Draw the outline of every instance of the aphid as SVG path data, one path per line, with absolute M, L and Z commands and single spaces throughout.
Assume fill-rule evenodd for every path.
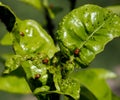
M 74 55 L 78 55 L 80 51 L 80 49 L 76 48 L 74 51 Z
M 26 35 L 22 32 L 20 32 L 20 35 L 22 36 Z
M 43 65 L 44 64 L 48 64 L 48 58 L 46 58 L 42 60 Z
M 40 74 L 36 74 L 35 77 L 35 79 L 39 79 L 41 75 Z

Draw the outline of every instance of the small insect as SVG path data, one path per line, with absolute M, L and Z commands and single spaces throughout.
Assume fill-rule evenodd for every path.
M 78 55 L 80 51 L 80 49 L 76 48 L 74 51 L 74 55 Z
M 39 79 L 41 75 L 40 74 L 36 74 L 35 77 L 35 79 Z
M 20 32 L 21 37 L 22 36 L 26 36 L 25 35 L 23 32 Z
M 43 65 L 44 64 L 48 64 L 48 60 L 49 62 L 48 58 L 46 58 L 42 60 Z

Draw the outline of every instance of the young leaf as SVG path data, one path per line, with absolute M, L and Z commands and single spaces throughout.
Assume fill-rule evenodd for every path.
M 21 20 L 17 17 L 16 16 L 9 7 L 1 3 L 0 6 L 0 18 L 2 21 L 6 26 L 8 31 L 12 33 L 14 44 L 13 44 L 15 52 L 18 54 L 23 55 L 23 54 L 38 53 L 42 53 L 49 56 L 51 58 L 54 54 L 55 53 L 58 51 L 57 48 L 56 48 L 52 38 L 50 36 L 36 21 L 32 20 Z
M 18 69 L 21 65 L 26 73 L 27 81 L 30 86 L 30 87 L 32 90 L 32 91 L 36 88 L 41 87 L 42 89 L 42 86 L 46 85 L 48 77 L 48 72 L 47 68 L 49 65 L 49 64 L 47 65 L 48 60 L 51 59 L 58 50 L 54 43 L 52 38 L 50 36 L 36 21 L 32 20 L 21 20 L 15 16 L 10 9 L 5 5 L 1 4 L 0 6 L 4 11 L 0 12 L 0 14 L 4 16 L 5 17 L 0 17 L 3 22 L 8 27 L 9 27 L 9 23 L 10 24 L 14 25 L 6 30 L 12 33 L 13 39 L 13 47 L 16 54 L 6 62 L 7 72 L 8 73 L 17 69 Z M 8 20 L 15 19 L 15 22 L 7 23 L 5 19 L 7 15 L 7 12 L 9 12 L 8 15 L 13 16 Z M 46 58 L 44 58 L 45 56 Z M 44 59 L 48 59 L 46 60 Z
M 23 77 L 21 78 L 15 76 L 7 75 L 9 76 L 1 77 L 0 78 L 0 90 L 13 93 L 27 94 L 31 93 L 31 91 L 27 83 Z
M 20 64 L 22 60 L 22 57 L 19 55 L 10 55 L 12 56 L 8 55 L 11 57 L 8 57 L 5 63 L 6 68 L 4 72 L 5 73 L 9 73 L 14 70 L 18 68 L 21 64 Z
M 57 40 L 61 49 L 62 53 L 67 55 L 70 56 L 74 55 L 75 50 L 78 49 L 79 49 L 80 52 L 77 53 L 77 55 L 75 55 L 75 61 L 76 61 L 81 64 L 86 65 L 88 65 L 95 57 L 95 56 L 103 50 L 106 44 L 114 38 L 120 36 L 120 17 L 116 15 L 107 9 L 94 5 L 89 4 L 84 6 L 83 6 L 74 10 L 64 17 L 62 21 L 59 26 L 59 28 L 56 34 L 57 38 Z
M 88 89 L 83 86 L 81 86 L 80 99 L 78 100 L 97 100 L 97 99 L 93 94 L 93 93 L 88 90 Z
M 74 80 L 74 79 L 69 77 L 65 78 L 62 78 L 61 71 L 59 67 L 58 67 L 54 73 L 54 77 L 53 78 L 56 89 L 56 94 L 57 92 L 61 94 L 68 95 L 76 100 L 77 99 L 79 99 L 80 93 L 80 85 L 78 81 Z
M 0 42 L 1 45 L 12 45 L 13 43 L 13 38 L 12 34 L 8 33 L 6 33 Z
M 42 6 L 41 1 L 42 0 L 19 0 L 33 6 L 34 7 L 38 9 L 41 9 L 41 4 Z
M 14 43 L 13 45 L 16 53 L 21 55 L 34 53 L 35 54 L 39 53 L 44 54 L 48 56 L 49 56 L 49 58 L 53 57 L 53 55 L 57 52 L 57 48 L 56 48 L 52 38 L 50 36 L 36 21 L 32 20 L 17 20 L 12 32 L 12 33 L 14 37 Z
M 24 73 L 25 72 L 21 71 L 20 67 L 19 69 L 14 71 L 14 72 L 11 73 L 6 75 L 0 76 L 0 90 L 13 93 L 27 94 L 31 93 L 31 91 L 24 77 Z
M 98 100 L 112 100 L 112 94 L 111 90 L 108 86 L 105 80 L 105 79 L 110 78 L 114 78 L 116 75 L 113 73 L 103 69 L 89 69 L 87 70 L 83 70 L 76 72 L 75 71 L 72 75 L 71 73 L 71 77 L 75 79 L 81 84 L 87 88 L 88 90 L 92 92 L 97 99 Z

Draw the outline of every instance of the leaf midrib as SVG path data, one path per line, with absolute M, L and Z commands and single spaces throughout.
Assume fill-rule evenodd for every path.
M 105 21 L 97 28 L 91 33 L 81 45 L 79 49 L 81 49 L 89 40 L 99 29 L 103 27 L 106 23 L 107 21 L 108 23 L 109 19 L 110 21 L 113 16 L 109 18 Z

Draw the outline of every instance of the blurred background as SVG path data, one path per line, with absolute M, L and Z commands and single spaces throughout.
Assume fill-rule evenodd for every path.
M 104 51 L 102 53 L 98 54 L 94 60 L 90 65 L 90 67 L 99 67 L 108 69 L 113 71 L 118 74 L 119 77 L 120 75 L 120 39 L 118 38 L 116 38 L 106 46 Z M 22 2 L 19 1 L 21 0 L 0 0 L 0 2 L 1 2 L 10 6 L 17 16 L 22 19 L 33 19 L 37 21 L 38 21 L 44 28 L 46 24 L 46 20 L 43 12 L 39 10 L 35 10 L 37 9 L 33 7 Z M 53 19 L 53 23 L 55 27 L 54 28 L 54 32 L 56 31 L 58 24 L 61 20 L 71 9 L 70 10 L 71 6 L 69 5 L 71 5 L 70 0 L 48 0 L 49 2 L 49 6 L 54 10 L 55 14 L 55 18 Z M 120 5 L 120 0 L 76 0 L 75 8 L 81 6 L 85 4 L 95 4 L 104 7 Z M 0 91 L 0 100 L 37 100 L 34 96 L 30 95 L 23 95 L 7 93 L 2 91 Z M 4 61 L 1 57 L 5 54 L 14 52 L 13 51 L 11 46 L 4 46 L 0 45 L 0 74 L 1 74 L 4 69 Z M 109 79 L 109 84 L 116 94 L 120 95 L 120 78 L 116 78 L 118 79 L 110 80 Z M 0 22 L 0 41 L 6 32 L 7 33 L 6 29 L 3 23 Z M 115 10 L 119 10 L 120 13 L 120 8 Z M 71 1 L 75 1 L 75 0 L 71 0 Z

